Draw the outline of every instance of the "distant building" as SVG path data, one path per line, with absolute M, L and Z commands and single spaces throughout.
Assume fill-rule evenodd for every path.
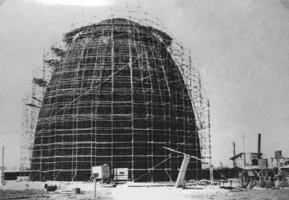
M 271 157 L 269 160 L 269 166 L 272 167 L 281 167 L 288 166 L 289 164 L 289 157 L 286 157 L 282 156 L 282 152 L 281 150 L 277 150 L 276 152 L 275 150 L 275 157 Z
M 245 152 L 247 153 L 242 152 L 231 158 L 229 159 L 233 161 L 233 167 L 236 167 L 243 168 L 247 166 L 257 166 L 258 164 L 258 153 Z M 262 154 L 261 155 L 262 157 Z

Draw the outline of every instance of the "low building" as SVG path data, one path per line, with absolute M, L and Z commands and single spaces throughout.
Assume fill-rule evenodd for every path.
M 248 166 L 257 166 L 258 164 L 258 153 L 245 152 L 242 152 L 231 158 L 229 159 L 233 161 L 233 167 L 244 168 Z M 261 155 L 262 157 L 262 154 Z
M 269 160 L 268 165 L 269 163 L 269 167 L 280 167 L 289 166 L 289 157 L 271 157 Z

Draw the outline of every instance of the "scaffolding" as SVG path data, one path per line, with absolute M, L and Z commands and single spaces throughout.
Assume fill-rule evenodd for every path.
M 184 46 L 177 38 L 173 38 L 173 39 L 167 49 L 173 58 L 181 73 L 185 83 L 186 87 L 188 90 L 191 102 L 195 115 L 198 132 L 200 143 L 201 153 L 201 157 L 203 161 L 202 165 L 202 169 L 208 169 L 212 165 L 211 160 L 211 135 L 210 112 L 210 103 L 206 96 L 204 92 L 201 75 L 194 65 L 191 59 L 191 51 Z M 149 27 L 156 27 L 164 32 L 167 32 L 165 25 L 158 18 L 154 19 L 149 16 L 149 13 L 144 12 L 145 18 L 132 17 L 130 16 L 129 18 L 144 24 Z M 124 11 L 127 12 L 137 12 L 132 10 L 130 11 Z M 120 10 L 119 10 L 119 12 L 125 12 Z
M 44 62 L 43 63 L 43 67 L 34 71 L 33 74 L 33 78 L 31 84 L 32 84 L 31 91 L 23 100 L 22 111 L 22 124 L 21 141 L 20 164 L 20 175 L 25 176 L 29 175 L 31 167 L 32 152 L 33 150 L 35 131 L 41 104 L 45 90 L 45 88 L 47 85 L 47 79 L 48 81 L 50 76 L 49 71 L 46 66 Z M 45 56 L 43 56 L 43 62 L 45 60 Z
M 208 169 L 212 165 L 211 158 L 211 136 L 210 107 L 210 103 L 205 94 L 202 82 L 201 74 L 194 65 L 191 59 L 191 51 L 185 47 L 177 38 L 173 37 L 172 38 L 171 42 L 167 49 L 173 58 L 181 73 L 184 80 L 186 86 L 188 90 L 192 105 L 194 110 L 200 143 L 201 151 L 201 157 L 203 160 L 202 169 Z M 145 12 L 143 13 L 138 10 L 128 9 L 128 6 L 126 10 L 119 10 L 111 9 L 111 12 L 116 12 L 118 16 L 122 14 L 131 20 L 133 20 L 148 27 L 157 27 L 157 29 L 167 33 L 168 31 L 164 23 L 157 18 L 151 17 L 149 13 Z M 133 14 L 135 16 L 127 16 L 127 13 Z M 174 35 L 171 32 L 170 35 Z
M 47 79 L 44 69 L 42 78 L 34 79 L 32 96 L 25 101 L 25 110 L 23 124 L 21 163 L 21 169 L 29 169 L 31 164 L 30 176 L 32 180 L 63 180 L 67 181 L 86 180 L 90 179 L 90 170 L 92 166 L 108 164 L 113 168 L 129 168 L 129 176 L 132 181 L 169 181 L 176 180 L 178 169 L 182 161 L 182 156 L 164 151 L 163 146 L 178 150 L 205 160 L 210 165 L 211 160 L 209 103 L 204 96 L 199 72 L 193 67 L 189 51 L 161 30 L 153 28 L 152 21 L 146 20 L 143 24 L 120 18 L 112 18 L 101 22 L 76 29 L 64 35 L 65 46 L 51 48 L 52 54 L 44 58 L 44 66 L 50 66 L 52 70 Z M 186 174 L 188 178 L 199 178 L 200 162 L 193 159 L 189 165 L 190 172 Z M 41 90 L 41 95 L 36 97 L 35 90 Z
M 202 166 L 203 169 L 208 169 L 211 165 L 211 136 L 210 113 L 210 103 L 204 94 L 204 90 L 202 85 L 201 76 L 199 72 L 192 63 L 190 50 L 186 49 L 179 41 L 174 40 L 168 49 L 170 53 L 174 59 L 181 73 L 189 93 L 191 103 L 194 111 L 199 138 L 201 151 L 201 157 L 203 161 Z

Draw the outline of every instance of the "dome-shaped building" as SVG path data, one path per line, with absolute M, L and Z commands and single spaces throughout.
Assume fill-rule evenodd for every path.
M 55 64 L 55 68 L 50 81 L 47 86 L 41 106 L 35 134 L 31 168 L 31 178 L 35 180 L 41 179 L 71 181 L 82 180 L 88 180 L 92 166 L 107 164 L 114 168 L 128 168 L 130 179 L 134 181 L 165 181 L 176 180 L 183 156 L 170 152 L 163 148 L 165 146 L 200 158 L 200 147 L 193 107 L 183 78 L 178 67 L 167 49 L 172 40 L 167 34 L 151 27 L 144 26 L 126 19 L 115 18 L 74 30 L 66 34 L 64 38 L 68 49 L 62 54 L 59 63 Z M 191 159 L 187 174 L 188 178 L 196 178 L 197 171 L 201 168 L 201 162 Z

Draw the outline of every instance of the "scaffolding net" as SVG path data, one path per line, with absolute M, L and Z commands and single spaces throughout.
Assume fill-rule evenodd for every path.
M 49 75 L 45 73 L 46 69 L 44 64 L 42 69 L 38 69 L 33 72 L 32 87 L 31 92 L 25 96 L 23 100 L 22 128 L 21 137 L 21 141 L 20 164 L 20 175 L 25 176 L 29 175 L 31 166 L 31 160 L 34 141 L 34 137 L 38 116 L 45 89 L 47 85 L 47 81 L 44 81 L 49 78 Z
M 133 181 L 172 181 L 176 180 L 183 156 L 166 151 L 163 147 L 165 146 L 205 160 L 210 164 L 210 137 L 209 104 L 202 92 L 200 74 L 192 65 L 190 55 L 183 47 L 164 32 L 145 24 L 138 23 L 122 18 L 112 18 L 96 24 L 81 27 L 64 35 L 65 48 L 51 47 L 53 56 L 44 59 L 44 64 L 53 68 L 50 78 L 34 79 L 34 84 L 43 90 L 42 97 L 34 101 L 41 102 L 35 107 L 30 105 L 29 109 L 33 108 L 33 112 L 25 110 L 26 121 L 33 115 L 34 127 L 30 127 L 28 132 L 23 131 L 29 136 L 29 146 L 32 146 L 29 157 L 31 165 L 30 176 L 31 180 L 54 180 L 71 181 L 88 180 L 91 175 L 91 167 L 108 163 L 113 168 L 127 168 L 129 172 L 129 178 Z M 188 168 L 187 179 L 197 179 L 203 163 L 192 159 Z M 28 159 L 23 158 L 23 164 Z

